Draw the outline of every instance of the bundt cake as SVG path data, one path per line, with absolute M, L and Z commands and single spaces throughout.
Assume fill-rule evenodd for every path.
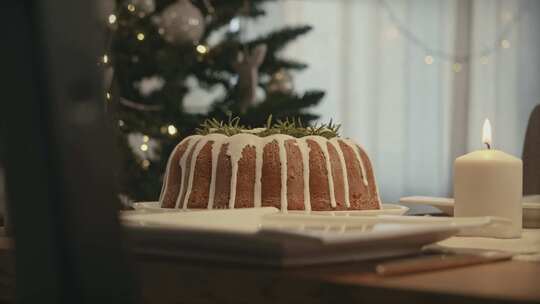
M 160 198 L 162 208 L 236 208 L 272 206 L 285 210 L 323 211 L 380 209 L 381 205 L 371 163 L 365 151 L 351 140 L 337 137 L 337 131 L 331 124 L 329 128 L 309 128 L 289 127 L 285 124 L 264 128 L 251 129 L 235 128 L 224 128 L 222 124 L 213 123 L 200 130 L 200 134 L 187 137 L 178 144 L 169 157 Z

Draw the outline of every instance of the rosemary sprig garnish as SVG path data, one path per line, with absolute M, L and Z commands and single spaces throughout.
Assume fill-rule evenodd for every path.
M 274 124 L 272 121 L 272 115 L 270 115 L 267 120 L 263 131 L 253 134 L 262 137 L 277 134 L 284 134 L 299 138 L 306 136 L 315 135 L 324 137 L 329 139 L 335 137 L 339 137 L 339 130 L 342 125 L 334 124 L 331 119 L 328 123 L 317 124 L 313 126 L 305 126 L 300 119 L 294 120 L 295 119 L 277 120 Z M 236 134 L 245 133 L 249 129 L 242 125 L 241 126 L 239 117 L 232 118 L 230 116 L 227 123 L 213 119 L 208 119 L 204 121 L 196 131 L 200 135 L 206 135 L 215 133 L 219 133 L 228 136 L 232 136 Z

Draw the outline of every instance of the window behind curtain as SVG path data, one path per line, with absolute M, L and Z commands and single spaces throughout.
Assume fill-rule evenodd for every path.
M 244 36 L 248 39 L 285 24 L 311 24 L 314 30 L 285 50 L 285 55 L 302 60 L 309 65 L 307 69 L 294 75 L 294 84 L 300 90 L 315 87 L 325 90 L 327 95 L 317 109 L 323 121 L 332 120 L 343 123 L 343 135 L 353 138 L 366 148 L 374 164 L 382 199 L 386 202 L 396 201 L 404 195 L 425 195 L 452 196 L 452 167 L 455 157 L 481 147 L 480 134 L 483 120 L 488 117 L 493 125 L 495 147 L 517 156 L 521 154 L 527 119 L 533 107 L 540 102 L 540 17 L 540 2 L 532 0 L 524 1 L 497 1 L 439 0 L 435 1 L 317 0 L 287 0 L 268 3 L 267 16 L 243 25 Z M 199 91 L 186 101 L 187 107 L 191 102 L 197 109 L 211 100 L 214 95 Z M 471 56 L 470 60 L 461 61 L 451 57 Z M 483 55 L 485 49 L 491 50 Z

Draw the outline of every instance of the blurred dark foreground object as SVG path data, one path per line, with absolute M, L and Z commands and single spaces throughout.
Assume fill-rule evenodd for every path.
M 114 187 L 113 168 L 115 163 L 111 131 L 103 113 L 103 90 L 96 62 L 100 52 L 98 47 L 103 45 L 94 11 L 95 1 L 31 1 L 9 0 L 1 3 L 3 29 L 11 29 L 2 38 L 3 73 L 9 79 L 2 79 L 3 88 L 0 115 L 8 208 L 16 250 L 16 301 L 24 303 L 136 303 L 135 290 L 129 264 L 121 240 L 121 231 L 116 214 L 119 205 Z
M 523 181 L 523 187 L 524 185 L 523 193 L 524 195 L 533 194 L 540 194 L 540 105 L 537 105 L 532 112 L 528 123 L 522 157 L 523 159 L 523 174 L 524 172 Z

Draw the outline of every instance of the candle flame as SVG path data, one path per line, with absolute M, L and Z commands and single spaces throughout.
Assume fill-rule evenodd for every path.
M 490 150 L 492 143 L 492 134 L 491 125 L 489 119 L 486 118 L 483 125 L 482 139 L 482 143 L 485 144 Z

